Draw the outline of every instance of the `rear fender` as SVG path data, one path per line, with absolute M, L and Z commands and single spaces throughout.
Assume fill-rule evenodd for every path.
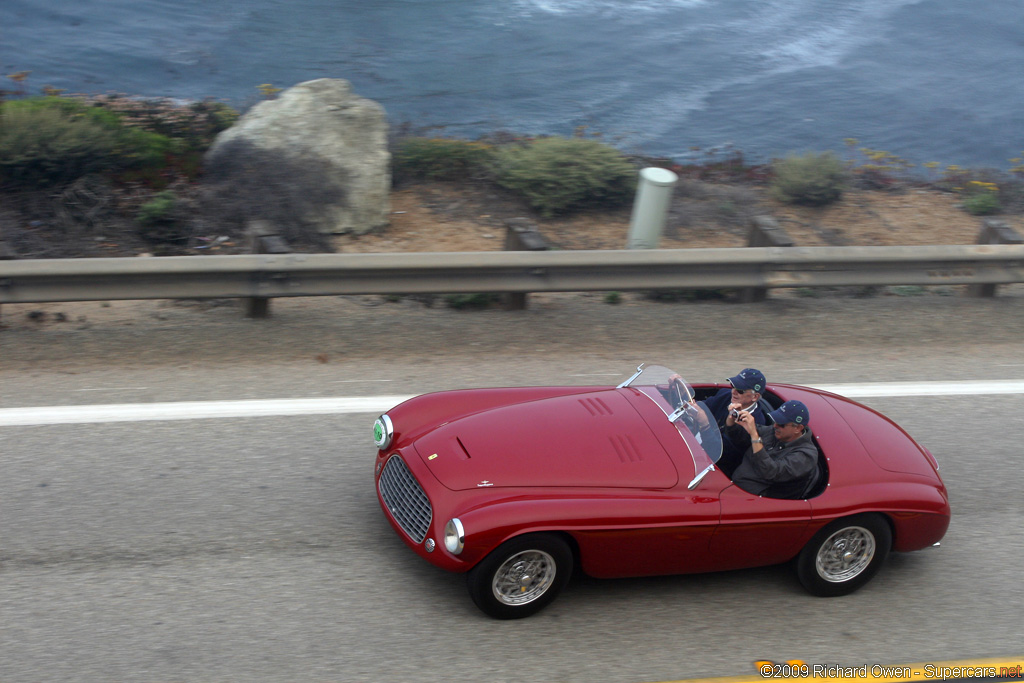
M 935 544 L 943 537 L 949 525 L 951 512 L 945 488 L 936 485 L 924 477 L 914 477 L 921 482 L 907 481 L 884 484 L 863 485 L 830 491 L 831 495 L 811 500 L 812 514 L 812 534 L 833 520 L 863 513 L 882 513 L 889 521 L 893 530 L 893 550 L 903 552 L 922 549 Z

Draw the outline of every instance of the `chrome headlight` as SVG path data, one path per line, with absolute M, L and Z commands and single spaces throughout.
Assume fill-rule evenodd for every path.
M 376 447 L 380 450 L 386 449 L 391 443 L 394 433 L 393 425 L 387 414 L 382 414 L 375 422 L 373 428 L 373 436 Z
M 465 534 L 463 526 L 461 522 L 458 518 L 453 518 L 447 522 L 444 532 L 444 543 L 446 548 L 451 554 L 457 555 L 463 551 Z

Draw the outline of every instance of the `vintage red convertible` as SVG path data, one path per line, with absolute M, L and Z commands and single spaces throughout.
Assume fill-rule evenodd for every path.
M 375 483 L 382 511 L 403 541 L 424 559 L 446 570 L 468 573 L 469 594 L 484 614 L 503 619 L 529 616 L 551 603 L 576 568 L 598 579 L 732 570 L 794 561 L 798 579 L 812 595 L 833 596 L 854 592 L 874 575 L 890 551 L 914 551 L 938 544 L 951 521 L 948 497 L 934 457 L 891 420 L 871 409 L 834 393 L 775 383 L 763 392 L 769 409 L 796 398 L 809 407 L 811 429 L 819 451 L 817 483 L 806 499 L 780 499 L 750 494 L 735 485 L 715 464 L 722 451 L 722 438 L 703 401 L 726 384 L 688 384 L 667 367 L 641 365 L 633 376 L 616 387 L 565 386 L 470 389 L 425 394 L 402 403 L 375 420 Z

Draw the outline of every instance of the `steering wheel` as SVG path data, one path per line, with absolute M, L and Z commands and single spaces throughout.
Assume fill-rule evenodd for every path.
M 675 408 L 682 406 L 690 402 L 694 398 L 681 378 L 675 377 L 669 379 L 669 397 Z
M 697 414 L 699 414 L 699 409 L 695 408 L 691 403 L 695 397 L 689 388 L 682 379 L 677 376 L 669 379 L 669 398 L 676 409 L 686 406 L 685 408 L 676 420 L 685 425 L 692 433 L 696 434 L 702 428 L 697 418 Z

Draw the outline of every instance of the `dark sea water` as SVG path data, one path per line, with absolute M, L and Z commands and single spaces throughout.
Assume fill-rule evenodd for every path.
M 437 125 L 439 134 L 470 137 L 499 129 L 528 134 L 570 134 L 578 126 L 588 127 L 619 148 L 683 160 L 702 154 L 692 150 L 731 146 L 757 161 L 794 152 L 832 149 L 846 153 L 845 138 L 857 138 L 862 146 L 889 151 L 912 161 L 1007 168 L 1024 147 L 1024 0 L 496 0 L 0 0 L 0 74 L 31 70 L 27 85 L 37 93 L 44 84 L 74 92 L 111 92 L 186 99 L 217 98 L 244 108 L 258 101 L 260 83 L 283 87 L 320 77 L 347 78 L 358 93 L 383 104 L 393 124 Z

